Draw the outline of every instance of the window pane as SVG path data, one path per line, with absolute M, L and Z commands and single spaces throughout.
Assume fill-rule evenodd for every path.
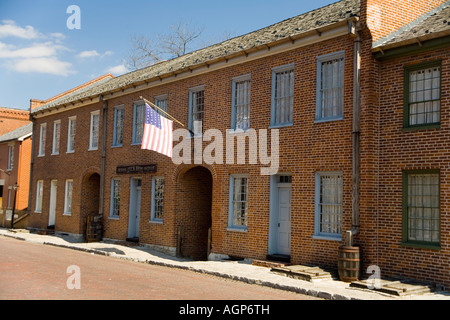
M 114 132 L 114 139 L 113 144 L 114 146 L 118 146 L 122 145 L 123 141 L 123 135 L 124 115 L 124 108 L 116 108 L 115 111 L 114 119 L 115 123 Z
M 74 151 L 75 142 L 76 126 L 76 119 L 69 119 L 68 144 L 67 151 L 69 152 Z
M 320 88 L 320 96 L 319 107 L 317 119 L 335 118 L 343 115 L 344 78 L 344 57 L 339 58 L 321 62 L 320 69 L 320 78 L 321 80 L 319 84 Z
M 153 219 L 160 220 L 164 219 L 163 218 L 164 198 L 164 178 L 154 178 L 154 191 L 153 189 L 154 195 L 154 214 Z
M 134 113 L 134 132 L 133 143 L 141 143 L 142 141 L 144 129 L 145 115 L 145 104 L 140 104 L 142 105 L 135 105 Z
M 248 206 L 247 201 L 248 201 L 247 197 L 248 193 L 248 179 L 244 177 L 234 178 L 233 200 L 233 225 L 238 226 L 247 226 L 247 222 Z
M 92 149 L 96 149 L 98 148 L 99 130 L 99 119 L 100 115 L 98 113 L 96 114 L 92 114 L 91 117 L 91 127 L 90 148 Z
M 294 70 L 290 70 L 288 71 L 280 72 L 275 74 L 275 89 L 274 91 L 275 95 L 274 99 L 275 107 L 275 124 L 293 123 L 293 107 L 294 85 Z
M 112 183 L 112 188 L 111 192 L 112 194 L 111 213 L 112 216 L 119 216 L 120 210 L 120 188 L 121 190 L 120 180 L 113 180 Z
M 441 71 L 440 67 L 433 67 L 409 72 L 409 74 L 409 123 L 411 125 L 416 125 L 434 123 L 440 122 L 440 94 Z
M 439 228 L 440 223 L 439 210 L 439 174 L 408 174 L 408 199 L 407 203 L 408 225 L 408 240 L 431 242 L 439 242 Z
M 320 178 L 319 205 L 318 203 L 319 213 L 319 232 L 333 234 L 341 234 L 342 230 L 342 176 L 335 174 L 321 174 Z
M 235 89 L 235 99 L 234 103 L 235 113 L 235 117 L 236 129 L 246 130 L 250 128 L 250 80 L 243 81 L 237 82 L 236 81 L 234 91 Z

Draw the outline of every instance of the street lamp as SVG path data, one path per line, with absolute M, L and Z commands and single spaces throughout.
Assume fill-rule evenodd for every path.
M 14 193 L 14 198 L 12 214 L 11 219 L 11 229 L 13 229 L 14 221 L 15 210 L 16 204 L 16 197 L 17 191 L 19 187 L 17 183 L 18 182 L 16 182 L 13 187 Z

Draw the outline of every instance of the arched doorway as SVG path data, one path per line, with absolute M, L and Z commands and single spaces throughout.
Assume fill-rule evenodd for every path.
M 85 175 L 83 179 L 81 199 L 81 204 L 80 229 L 84 235 L 86 233 L 86 223 L 88 217 L 94 217 L 99 215 L 100 193 L 100 175 L 94 172 Z
M 210 231 L 212 220 L 211 214 L 212 200 L 212 184 L 213 178 L 210 171 L 206 168 L 201 166 L 197 166 L 180 173 L 177 184 L 177 197 L 176 216 L 179 233 L 178 251 L 181 256 L 191 258 L 197 260 L 207 260 L 209 251 L 210 241 Z

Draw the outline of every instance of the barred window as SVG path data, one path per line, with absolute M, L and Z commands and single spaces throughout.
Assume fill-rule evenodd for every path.
M 204 107 L 204 90 L 202 86 L 201 88 L 191 89 L 190 92 L 190 128 L 194 133 L 196 135 L 201 135 L 203 131 Z
M 71 214 L 72 212 L 72 203 L 73 185 L 73 180 L 66 180 L 65 191 L 65 197 L 64 210 L 64 214 Z
M 437 66 L 436 62 L 435 65 L 428 67 L 429 64 L 426 64 L 427 67 L 423 68 L 424 65 L 415 66 L 406 68 L 406 81 L 407 87 L 405 88 L 406 106 L 405 115 L 406 117 L 405 126 L 417 126 L 433 124 L 440 124 L 441 92 L 441 71 L 440 62 Z
M 405 240 L 408 242 L 417 242 L 437 244 L 440 242 L 440 209 L 439 172 L 428 173 L 412 172 L 404 172 L 404 197 L 406 197 L 404 205 L 404 218 L 407 225 L 407 236 Z
M 69 118 L 68 133 L 68 137 L 67 152 L 74 152 L 75 143 L 76 127 L 76 117 L 71 117 Z
M 318 57 L 317 76 L 317 95 L 316 120 L 331 120 L 340 119 L 343 117 L 344 95 L 344 51 Z
M 90 137 L 90 143 L 89 148 L 90 150 L 94 150 L 98 149 L 99 135 L 99 123 L 100 115 L 99 111 L 95 111 L 91 113 Z
M 230 181 L 230 208 L 229 227 L 246 228 L 248 220 L 248 177 L 245 175 L 232 175 Z
M 42 208 L 43 190 L 43 180 L 38 180 L 37 182 L 36 195 L 36 199 L 35 212 L 42 212 Z
M 144 103 L 140 102 L 139 104 L 135 104 L 134 106 L 133 127 L 133 136 L 132 143 L 135 144 L 141 144 L 142 142 L 143 135 L 144 131 L 145 119 L 145 114 L 146 108 Z
M 39 144 L 39 148 L 38 155 L 41 156 L 45 155 L 46 134 L 46 127 L 47 127 L 46 123 L 44 123 L 40 125 L 40 129 Z
M 154 177 L 152 183 L 153 187 L 152 192 L 152 210 L 151 217 L 153 221 L 161 221 L 163 220 L 164 198 L 164 178 L 162 177 Z
M 168 101 L 167 94 L 166 95 L 162 95 L 157 97 L 155 97 L 155 105 L 162 110 L 156 109 L 155 111 L 161 115 L 161 116 L 166 117 L 166 113 L 165 115 L 161 110 L 167 112 Z
M 233 119 L 232 118 L 233 129 L 249 130 L 250 126 L 250 98 L 251 82 L 249 76 L 245 76 L 233 81 L 233 95 L 232 107 Z
M 315 235 L 319 236 L 342 237 L 342 193 L 343 187 L 342 178 L 342 174 L 337 172 L 326 172 L 322 173 L 316 173 L 316 210 Z
M 60 134 L 61 122 L 62 121 L 58 120 L 54 122 L 53 139 L 52 154 L 59 154 L 60 138 Z
M 112 179 L 111 188 L 111 197 L 110 212 L 110 216 L 113 217 L 118 217 L 120 214 L 120 201 L 121 185 L 121 181 L 118 179 Z
M 293 122 L 294 89 L 294 72 L 293 67 L 290 65 L 274 69 L 273 73 L 272 86 L 272 116 L 271 125 L 277 125 L 292 124 Z
M 123 142 L 123 137 L 124 117 L 124 107 L 122 106 L 118 106 L 120 107 L 115 107 L 114 112 L 114 121 L 113 142 L 113 146 L 122 146 Z

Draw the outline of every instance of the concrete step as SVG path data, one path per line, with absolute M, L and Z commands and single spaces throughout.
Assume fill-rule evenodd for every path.
M 313 267 L 298 265 L 293 265 L 291 266 L 273 267 L 270 271 L 277 274 L 286 276 L 291 278 L 308 281 L 313 282 L 311 281 L 318 280 L 331 280 L 336 278 L 335 272 L 331 272 L 319 267 Z
M 365 280 L 361 280 L 355 281 L 350 284 L 350 287 L 365 289 L 368 289 L 388 294 L 397 296 L 418 295 L 434 292 L 436 288 L 434 284 L 420 282 L 412 279 L 380 279 L 378 287 L 372 288 L 368 286 L 375 284 L 371 281 Z

